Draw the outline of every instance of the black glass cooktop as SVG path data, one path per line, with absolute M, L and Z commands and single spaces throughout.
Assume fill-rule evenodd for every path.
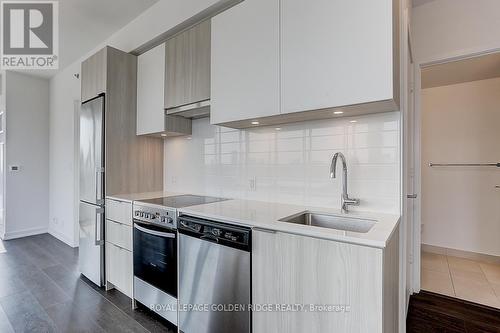
M 158 198 L 140 200 L 140 202 L 158 205 L 166 207 L 175 208 L 179 208 L 198 205 L 229 200 L 229 199 L 214 197 L 205 196 L 189 195 L 179 195 L 177 196 L 173 196 Z

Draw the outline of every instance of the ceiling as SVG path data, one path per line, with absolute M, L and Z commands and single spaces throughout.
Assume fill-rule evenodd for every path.
M 421 84 L 423 89 L 454 84 L 500 77 L 500 52 L 467 59 L 439 64 L 430 66 L 422 69 L 422 77 Z
M 412 0 L 412 6 L 415 7 L 425 4 L 429 2 L 433 1 L 435 0 Z
M 159 0 L 59 0 L 59 70 L 63 69 L 91 50 L 127 24 L 144 11 Z M 39 76 L 50 77 L 56 74 L 57 70 L 28 71 Z

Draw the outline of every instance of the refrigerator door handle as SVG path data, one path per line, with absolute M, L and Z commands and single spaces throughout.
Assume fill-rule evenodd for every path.
M 102 190 L 102 181 L 103 177 L 102 176 L 104 172 L 104 168 L 98 167 L 96 167 L 95 176 L 96 192 L 95 190 L 96 196 L 96 203 L 99 205 L 104 204 L 104 199 L 102 196 L 103 191 Z
M 100 246 L 104 244 L 104 240 L 102 238 L 103 232 L 102 228 L 103 224 L 102 219 L 103 221 L 104 212 L 104 208 L 100 208 L 96 209 L 96 217 L 95 236 L 95 245 Z

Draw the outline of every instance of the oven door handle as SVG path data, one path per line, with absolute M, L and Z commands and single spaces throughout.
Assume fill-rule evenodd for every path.
M 136 224 L 134 224 L 134 228 L 142 232 L 156 236 L 168 238 L 174 238 L 176 237 L 175 233 L 159 232 L 161 231 L 152 230 L 145 228 Z

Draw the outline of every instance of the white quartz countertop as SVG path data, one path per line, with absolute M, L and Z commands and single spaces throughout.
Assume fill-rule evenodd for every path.
M 400 220 L 400 216 L 373 212 L 350 212 L 346 214 L 341 213 L 340 209 L 320 207 L 315 207 L 236 199 L 187 207 L 179 209 L 180 213 L 221 222 L 274 231 L 278 231 L 331 240 L 380 248 L 385 248 Z M 302 212 L 306 210 L 342 216 L 375 220 L 375 224 L 367 233 L 352 232 L 278 221 L 283 218 Z M 132 203 L 141 200 L 185 194 L 176 192 L 156 191 L 156 192 L 110 195 L 106 198 Z
M 381 248 L 385 247 L 399 223 L 400 216 L 396 215 L 366 212 L 351 212 L 344 214 L 338 209 L 319 207 L 312 207 L 266 202 L 234 199 L 231 200 L 188 207 L 179 209 L 180 214 L 187 214 L 195 217 L 268 230 L 284 232 L 349 243 Z M 338 230 L 277 221 L 281 219 L 307 210 L 337 215 L 345 217 L 351 217 L 375 220 L 375 224 L 367 233 L 362 233 Z
M 153 192 L 132 193 L 130 194 L 123 194 L 109 195 L 105 198 L 110 199 L 119 201 L 123 201 L 131 203 L 134 201 L 164 197 L 179 195 L 184 193 L 171 192 L 165 191 L 155 191 Z

